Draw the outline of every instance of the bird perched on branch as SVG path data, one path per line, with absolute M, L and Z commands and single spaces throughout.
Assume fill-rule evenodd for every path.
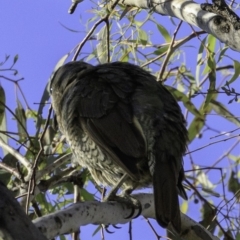
M 76 162 L 82 166 L 88 168 L 97 184 L 114 187 L 120 186 L 127 196 L 135 189 L 153 186 L 157 222 L 164 228 L 171 222 L 176 231 L 181 232 L 181 223 L 178 194 L 187 199 L 182 183 L 184 176 L 182 158 L 186 148 L 187 138 L 187 132 L 184 119 L 179 106 L 173 96 L 161 83 L 157 82 L 155 77 L 138 66 L 129 63 L 117 62 L 93 66 L 87 63 L 79 61 L 80 62 L 71 62 L 59 68 L 51 80 L 50 86 L 52 97 L 52 103 L 60 130 L 65 136 L 72 150 Z

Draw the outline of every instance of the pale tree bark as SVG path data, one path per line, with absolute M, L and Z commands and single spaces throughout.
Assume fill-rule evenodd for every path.
M 35 226 L 39 228 L 45 236 L 49 239 L 61 234 L 70 233 L 78 230 L 80 226 L 91 224 L 103 224 L 107 225 L 112 224 L 124 224 L 130 221 L 132 218 L 127 218 L 132 210 L 127 208 L 126 206 L 116 202 L 105 202 L 89 201 L 74 204 L 70 206 L 63 210 L 58 211 L 52 214 L 39 218 L 34 221 Z M 211 233 L 198 223 L 191 219 L 187 216 L 181 213 L 182 225 L 182 233 L 181 238 L 187 240 L 217 240 L 219 239 L 211 234 Z M 155 214 L 152 194 L 137 194 L 132 195 L 141 202 L 142 206 L 142 216 L 149 218 L 155 218 Z M 136 210 L 135 215 L 138 214 Z M 171 231 L 171 226 L 169 228 Z
M 116 202 L 106 202 L 90 201 L 77 203 L 73 204 L 65 209 L 39 218 L 33 221 L 33 224 L 24 212 L 23 209 L 15 199 L 12 194 L 4 185 L 0 183 L 0 239 L 13 240 L 40 240 L 51 239 L 62 234 L 65 234 L 75 232 L 82 226 L 90 224 L 102 224 L 106 225 L 117 224 L 124 224 L 129 222 L 138 212 L 137 210 L 131 218 L 127 218 L 133 211 L 123 204 Z M 181 238 L 187 240 L 218 240 L 218 238 L 212 234 L 197 222 L 185 215 L 181 213 L 182 227 L 182 231 Z M 142 210 L 141 214 L 146 218 L 155 218 L 155 213 L 152 194 L 137 194 L 132 195 L 142 203 Z M 169 229 L 174 235 L 174 231 L 169 225 Z
M 202 10 L 201 5 L 189 0 L 126 0 L 120 0 L 117 2 L 130 7 L 136 7 L 149 10 L 159 14 L 174 17 L 179 19 L 192 25 L 196 26 L 210 34 L 211 34 L 234 50 L 236 51 L 240 51 L 240 47 L 239 43 L 240 37 L 240 29 L 237 29 L 231 21 L 219 15 Z M 81 3 L 83 0 L 72 0 L 72 4 L 71 8 L 74 9 L 76 8 L 77 4 Z M 109 0 L 114 4 L 117 0 Z M 69 13 L 73 13 L 72 9 Z M 238 21 L 240 26 L 240 20 Z
M 231 16 L 227 19 L 219 15 L 202 10 L 201 5 L 189 0 L 119 0 L 118 2 L 129 7 L 136 7 L 144 9 L 148 9 L 154 12 L 159 14 L 178 18 L 179 19 L 192 25 L 196 26 L 210 34 L 211 34 L 234 50 L 236 51 L 240 51 L 240 47 L 239 43 L 240 37 L 240 28 L 239 30 L 240 23 L 240 19 L 236 16 L 238 19 L 238 29 L 235 25 L 230 19 L 236 17 Z M 73 13 L 77 5 L 84 0 L 72 0 L 72 5 L 73 11 L 69 11 L 69 13 Z M 110 0 L 112 3 L 116 2 L 116 0 Z M 228 12 L 225 16 L 229 14 Z
M 211 34 L 234 50 L 240 51 L 240 47 L 239 43 L 240 37 L 240 30 L 235 30 L 233 24 L 227 21 L 227 22 L 223 20 L 223 22 L 219 24 L 219 16 L 213 13 L 210 13 L 202 10 L 200 5 L 192 1 L 180 0 L 159 0 L 161 1 L 155 0 L 120 0 L 120 3 L 130 6 L 134 6 L 140 8 L 146 9 L 150 9 L 158 14 L 165 15 L 178 18 L 183 21 L 200 28 L 210 34 Z M 221 29 L 223 24 L 228 25 L 229 27 L 229 31 L 224 33 Z

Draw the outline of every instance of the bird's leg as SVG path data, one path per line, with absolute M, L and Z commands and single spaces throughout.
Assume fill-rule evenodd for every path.
M 140 215 L 142 211 L 142 207 L 140 202 L 136 199 L 134 198 L 130 195 L 132 192 L 137 186 L 137 185 L 130 188 L 125 189 L 119 196 L 115 195 L 117 194 L 117 192 L 124 182 L 129 176 L 126 172 L 110 192 L 106 198 L 104 198 L 104 201 L 115 201 L 126 204 L 128 206 L 132 209 L 131 213 L 125 218 L 131 218 L 134 214 L 136 209 L 138 209 L 138 213 L 135 217 L 135 218 L 139 216 Z
M 117 193 L 119 189 L 127 178 L 129 177 L 127 173 L 125 173 L 114 187 L 112 188 L 107 197 L 104 198 L 104 201 L 109 201 L 117 199 L 115 198 Z
M 102 200 L 105 201 L 119 201 L 119 198 L 121 198 L 116 196 L 116 195 L 119 189 L 127 178 L 129 174 L 125 173 L 118 182 L 111 190 L 107 196 Z M 109 227 L 109 225 L 106 225 L 102 224 L 102 226 L 106 231 L 106 232 L 110 233 L 114 233 L 112 232 L 108 229 Z M 116 228 L 120 228 L 116 226 L 114 225 L 112 225 Z
M 119 197 L 123 200 L 120 200 L 125 203 L 131 207 L 132 207 L 132 211 L 128 217 L 125 217 L 127 218 L 125 219 L 130 218 L 134 215 L 136 209 L 138 209 L 138 213 L 137 214 L 134 218 L 136 218 L 141 214 L 142 210 L 142 206 L 140 202 L 140 201 L 135 198 L 131 196 L 132 191 L 137 187 L 137 184 L 131 188 L 126 189 L 121 193 Z
M 124 190 L 123 191 L 119 196 L 116 195 L 118 191 L 129 176 L 126 172 L 117 183 L 111 190 L 107 196 L 108 197 L 105 197 L 103 201 L 116 201 L 125 204 L 132 209 L 131 213 L 125 218 L 131 218 L 134 214 L 136 209 L 138 209 L 138 213 L 135 217 L 135 218 L 139 216 L 141 214 L 142 208 L 141 204 L 138 200 L 134 198 L 130 195 L 135 188 L 137 187 L 137 183 L 136 182 L 136 186 L 131 187 Z

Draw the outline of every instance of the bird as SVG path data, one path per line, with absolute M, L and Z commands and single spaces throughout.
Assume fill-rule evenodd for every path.
M 94 180 L 99 186 L 108 186 L 113 188 L 119 185 L 125 195 L 130 195 L 133 190 L 153 187 L 156 220 L 161 227 L 166 228 L 171 223 L 177 233 L 181 233 L 181 221 L 178 196 L 188 199 L 182 183 L 184 179 L 183 156 L 186 150 L 188 135 L 185 119 L 177 102 L 165 86 L 146 70 L 134 64 L 126 62 L 115 62 L 100 64 L 95 66 L 82 61 L 74 61 L 61 66 L 54 74 L 50 82 L 50 88 L 52 104 L 59 130 L 65 136 L 74 156 L 74 162 L 88 169 Z

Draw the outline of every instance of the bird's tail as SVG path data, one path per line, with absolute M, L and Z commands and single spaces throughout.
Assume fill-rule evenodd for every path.
M 153 184 L 154 198 L 155 206 L 156 220 L 162 227 L 166 228 L 171 221 L 173 226 L 177 232 L 181 232 L 181 221 L 179 205 L 177 184 L 178 182 L 178 173 L 176 173 L 176 168 L 174 165 L 174 159 L 167 159 L 167 161 L 163 161 L 159 159 L 156 160 L 155 166 L 153 170 Z

